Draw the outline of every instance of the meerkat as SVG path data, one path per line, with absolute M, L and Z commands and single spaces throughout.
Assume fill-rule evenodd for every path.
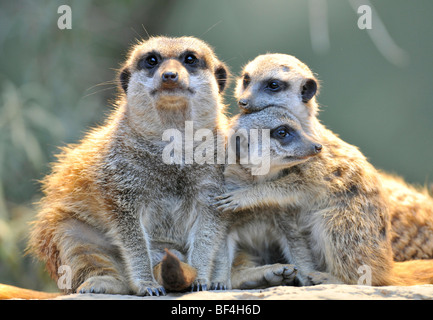
M 41 209 L 31 231 L 29 250 L 42 260 L 53 278 L 58 279 L 58 270 L 61 265 L 71 266 L 72 274 L 71 292 L 149 295 L 163 295 L 167 291 L 155 278 L 153 270 L 161 261 L 167 248 L 189 267 L 191 272 L 185 279 L 197 290 L 208 290 L 212 280 L 218 283 L 226 283 L 230 270 L 220 273 L 221 279 L 210 279 L 214 266 L 224 266 L 215 262 L 218 244 L 222 241 L 224 226 L 210 200 L 222 191 L 222 168 L 216 164 L 165 163 L 161 157 L 168 142 L 161 138 L 166 129 L 185 130 L 185 121 L 193 121 L 195 129 L 205 128 L 212 131 L 223 130 L 227 122 L 221 95 L 228 77 L 227 67 L 216 56 L 212 48 L 203 41 L 193 37 L 153 37 L 134 46 L 119 73 L 121 98 L 105 124 L 89 132 L 79 144 L 66 146 L 53 166 L 52 171 L 43 181 L 44 196 L 41 201 Z M 160 274 L 155 277 L 163 282 Z
M 241 289 L 254 288 L 261 288 L 278 285 L 304 285 L 313 284 L 310 274 L 316 270 L 306 237 L 302 234 L 297 226 L 297 218 L 295 214 L 289 213 L 279 207 L 260 207 L 242 210 L 230 214 L 232 207 L 228 206 L 225 196 L 217 197 L 216 206 L 226 213 L 229 226 L 227 240 L 230 252 L 229 256 L 234 257 L 231 280 L 232 287 Z M 258 186 L 284 179 L 285 173 L 281 168 L 282 163 L 284 168 L 301 164 L 311 157 L 315 157 L 321 152 L 322 146 L 305 134 L 298 120 L 285 109 L 278 107 L 270 107 L 254 113 L 238 115 L 231 120 L 233 132 L 259 130 L 258 136 L 262 136 L 264 130 L 269 130 L 269 150 L 270 170 L 259 175 L 252 174 L 253 163 L 248 162 L 243 164 L 239 161 L 233 164 L 227 164 L 225 170 L 225 185 L 227 190 L 231 191 L 244 188 L 248 188 L 252 185 Z M 249 136 L 240 135 L 237 140 L 238 154 L 245 150 L 248 154 Z
M 321 124 L 317 118 L 318 106 L 315 97 L 319 87 L 318 81 L 309 68 L 295 57 L 279 54 L 266 54 L 258 57 L 246 65 L 236 87 L 236 93 L 242 113 L 254 115 L 264 109 L 279 107 L 289 110 L 298 120 L 306 134 L 323 146 L 322 152 L 302 163 L 293 166 L 282 161 L 273 168 L 282 170 L 280 179 L 263 183 L 255 183 L 232 190 L 219 198 L 218 204 L 219 210 L 239 212 L 248 209 L 274 207 L 282 207 L 296 216 L 299 229 L 307 238 L 317 270 L 327 272 L 340 281 L 349 284 L 356 284 L 359 278 L 360 267 L 367 266 L 371 271 L 371 285 L 378 285 L 432 283 L 433 277 L 433 264 L 430 260 L 421 263 L 424 268 L 423 274 L 415 274 L 408 272 L 409 264 L 393 263 L 391 236 L 390 208 L 387 190 L 383 187 L 380 173 L 373 167 L 356 147 L 345 142 Z
M 320 136 L 322 127 L 319 123 L 317 116 L 319 108 L 316 98 L 319 87 L 319 82 L 309 67 L 295 57 L 284 54 L 269 54 L 259 56 L 244 67 L 243 78 L 237 79 L 236 94 L 242 112 L 253 112 L 273 104 L 283 105 L 297 115 L 306 131 L 312 136 Z M 380 181 L 387 198 L 391 220 L 391 232 L 393 256 L 396 261 L 403 261 L 415 259 L 433 259 L 433 199 L 426 188 L 417 188 L 406 183 L 400 177 L 391 175 L 385 172 L 378 170 Z M 256 87 L 264 83 L 265 76 L 274 81 L 268 85 L 276 87 L 274 89 Z M 251 85 L 247 90 L 243 90 L 244 86 L 251 81 L 251 72 L 255 75 L 254 90 Z M 283 87 L 290 84 L 290 88 Z

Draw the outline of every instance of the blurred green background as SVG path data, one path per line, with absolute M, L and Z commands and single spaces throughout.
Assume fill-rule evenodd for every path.
M 23 255 L 30 221 L 34 218 L 40 193 L 38 180 L 47 173 L 58 147 L 78 140 L 90 126 L 100 123 L 110 110 L 110 103 L 116 98 L 115 74 L 129 47 L 138 38 L 146 38 L 147 34 L 176 36 L 191 35 L 204 39 L 215 48 L 218 56 L 227 63 L 235 77 L 243 65 L 260 53 L 277 52 L 293 54 L 310 66 L 323 83 L 319 99 L 322 109 L 320 116 L 322 122 L 348 142 L 359 146 L 375 166 L 401 175 L 408 181 L 422 185 L 433 182 L 433 114 L 431 74 L 433 70 L 433 2 L 429 0 L 383 0 L 379 1 L 319 0 L 260 0 L 212 1 L 208 0 L 102 1 L 18 1 L 1 1 L 0 9 L 0 282 L 36 289 L 55 290 L 55 284 L 49 280 L 40 264 Z M 357 7 L 368 3 L 373 10 L 372 30 L 359 30 Z M 66 3 L 72 8 L 72 30 L 61 30 L 57 27 L 58 7 Z M 232 83 L 226 95 L 232 114 L 237 112 Z

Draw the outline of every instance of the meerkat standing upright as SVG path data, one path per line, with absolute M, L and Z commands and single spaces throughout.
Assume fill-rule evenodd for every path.
M 346 143 L 322 125 L 317 118 L 317 104 L 314 98 L 318 88 L 318 82 L 308 67 L 294 57 L 280 54 L 267 54 L 256 58 L 245 66 L 242 77 L 238 82 L 236 92 L 242 112 L 254 118 L 255 113 L 267 108 L 279 107 L 290 111 L 297 119 L 308 136 L 323 145 L 323 150 L 319 155 L 297 165 L 292 165 L 289 158 L 285 159 L 281 154 L 278 163 L 274 163 L 271 170 L 279 171 L 279 179 L 241 187 L 219 197 L 218 205 L 221 210 L 236 211 L 275 206 L 280 207 L 297 216 L 299 228 L 308 240 L 317 269 L 328 272 L 339 280 L 349 284 L 357 283 L 360 275 L 358 272 L 360 267 L 367 266 L 371 271 L 371 284 L 376 285 L 433 283 L 433 264 L 431 260 L 414 263 L 394 263 L 391 240 L 389 194 L 382 184 L 382 178 L 376 169 L 371 165 L 357 148 Z M 416 274 L 409 269 L 415 267 L 424 268 L 422 274 Z M 289 129 L 287 135 L 291 134 Z
M 165 129 L 176 129 L 184 133 L 186 121 L 192 121 L 195 129 L 207 128 L 213 132 L 224 129 L 226 120 L 220 94 L 224 89 L 228 72 L 225 66 L 206 43 L 193 37 L 170 38 L 166 37 L 155 37 L 136 45 L 132 50 L 120 73 L 120 83 L 125 95 L 104 125 L 92 131 L 78 144 L 65 148 L 53 167 L 53 171 L 43 182 L 45 196 L 41 202 L 41 210 L 31 232 L 30 251 L 45 262 L 52 277 L 58 279 L 58 266 L 69 265 L 72 271 L 72 291 L 84 292 L 153 295 L 165 294 L 165 290 L 155 279 L 151 269 L 162 259 L 165 247 L 196 270 L 196 277 L 190 279 L 196 288 L 206 290 L 209 286 L 217 245 L 221 242 L 224 228 L 209 200 L 221 191 L 222 179 L 221 168 L 215 164 L 168 164 L 163 162 L 162 154 L 168 142 L 161 139 Z M 213 281 L 226 282 L 229 270 Z

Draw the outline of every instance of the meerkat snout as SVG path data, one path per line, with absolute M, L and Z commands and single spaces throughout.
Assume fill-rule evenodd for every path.
M 241 98 L 238 102 L 238 105 L 242 112 L 243 113 L 250 113 L 258 111 L 262 109 L 264 109 L 263 108 L 255 106 L 253 102 L 252 104 L 249 99 L 245 98 Z
M 254 111 L 255 110 L 251 110 L 251 105 L 249 104 L 249 100 L 243 98 L 238 101 L 238 105 L 242 112 L 245 113 L 250 113 Z
M 168 72 L 164 72 L 162 76 L 162 81 L 165 82 L 177 82 L 178 78 L 178 73 L 176 72 L 170 71 L 166 71 Z
M 163 62 L 161 66 L 159 71 L 160 75 L 160 79 L 161 81 L 159 85 L 161 90 L 180 89 L 186 89 L 189 87 L 188 74 L 187 70 L 182 66 L 180 62 L 173 59 L 168 59 L 167 61 Z
M 238 102 L 239 106 L 242 108 L 247 106 L 249 102 L 248 101 L 247 99 L 240 99 Z
M 306 145 L 303 157 L 307 158 L 316 156 L 322 152 L 323 146 L 320 144 L 314 141 L 311 141 L 308 146 L 307 142 L 305 142 Z M 302 159 L 302 154 L 301 157 Z

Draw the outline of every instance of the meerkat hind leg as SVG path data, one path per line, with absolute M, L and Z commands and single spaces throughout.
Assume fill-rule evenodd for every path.
M 60 253 L 62 264 L 69 266 L 73 266 L 72 271 L 72 291 L 79 293 L 95 293 L 118 294 L 131 294 L 131 290 L 127 282 L 127 278 L 123 276 L 124 270 L 123 262 L 118 249 L 114 244 L 114 241 L 97 229 L 81 221 L 74 219 L 69 219 L 60 223 L 58 228 L 59 232 L 58 248 Z
M 271 264 L 273 265 L 268 265 L 253 267 L 238 269 L 233 272 L 232 281 L 233 288 L 248 289 L 267 288 L 267 287 L 283 285 L 296 285 L 296 279 L 297 269 L 295 266 L 288 264 Z

